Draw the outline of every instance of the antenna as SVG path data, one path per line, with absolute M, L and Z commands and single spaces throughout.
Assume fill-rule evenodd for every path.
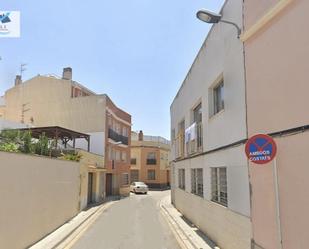
M 26 68 L 27 64 L 25 63 L 21 63 L 20 68 L 20 74 L 22 79 L 22 76 L 23 72 L 27 70 Z

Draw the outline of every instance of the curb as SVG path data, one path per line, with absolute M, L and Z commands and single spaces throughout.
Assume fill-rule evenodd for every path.
M 71 228 L 68 228 L 68 229 L 67 233 L 63 236 L 59 236 L 60 238 L 57 242 L 57 236 L 54 240 L 51 236 L 57 232 L 57 230 L 60 235 L 60 233 L 59 229 L 63 228 L 71 222 L 77 217 L 82 214 L 81 212 L 77 214 L 77 215 L 67 222 L 62 225 L 52 232 L 30 247 L 28 248 L 31 249 L 56 249 L 65 248 L 67 244 L 74 240 L 79 233 L 75 235 L 78 231 L 92 221 L 94 222 L 98 216 L 114 203 L 118 201 L 113 200 L 102 203 L 96 210 L 95 210 L 88 215 L 85 215 L 85 217 L 82 217 L 80 221 L 75 225 Z M 48 246 L 48 244 L 52 244 L 50 242 L 54 242 L 52 245 Z
M 217 246 L 211 247 L 210 245 L 206 246 L 206 248 L 197 245 L 184 230 L 173 216 L 169 211 L 167 207 L 163 204 L 164 200 L 165 199 L 162 199 L 159 205 L 161 209 L 161 212 L 168 223 L 174 235 L 181 248 L 182 249 L 205 249 L 203 248 L 221 249 Z

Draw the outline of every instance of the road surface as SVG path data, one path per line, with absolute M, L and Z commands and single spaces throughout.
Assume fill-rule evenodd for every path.
M 110 207 L 98 217 L 98 218 L 73 246 L 72 249 L 180 249 L 180 248 L 167 223 L 160 212 L 159 202 L 165 195 L 170 195 L 170 191 L 151 191 L 146 195 L 137 195 L 133 194 L 129 197 L 121 200 Z

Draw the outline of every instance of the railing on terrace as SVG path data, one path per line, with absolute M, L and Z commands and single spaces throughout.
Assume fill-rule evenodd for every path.
M 155 159 L 147 159 L 146 161 L 147 165 L 156 165 L 157 164 L 157 160 Z
M 185 150 L 185 142 L 184 131 L 180 131 L 178 134 L 177 138 L 175 140 L 175 154 L 177 159 L 182 158 L 186 155 L 184 154 Z
M 122 144 L 126 145 L 130 144 L 129 143 L 128 137 L 124 136 L 120 134 L 119 134 L 112 129 L 110 127 L 108 130 L 108 138 L 109 138 L 115 141 L 116 142 L 122 142 Z
M 194 134 L 195 139 L 191 140 L 186 142 L 186 151 L 187 155 L 193 155 L 191 154 L 201 153 L 203 150 L 203 133 L 202 124 L 201 122 L 196 124 L 194 132 L 196 134 Z

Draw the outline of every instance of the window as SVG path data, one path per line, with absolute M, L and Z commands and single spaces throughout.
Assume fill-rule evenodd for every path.
M 222 80 L 213 90 L 214 110 L 214 114 L 218 113 L 219 112 L 224 109 L 224 81 Z
M 203 169 L 199 168 L 200 169 L 191 169 L 191 193 L 198 195 L 202 197 L 203 197 Z
M 115 159 L 116 161 L 120 161 L 120 152 L 121 151 L 117 150 L 115 152 Z
M 121 152 L 121 161 L 126 162 L 127 160 L 127 153 L 125 152 Z
M 155 170 L 148 170 L 148 180 L 155 180 L 156 178 L 155 174 Z
M 123 125 L 122 131 L 122 135 L 126 137 L 128 137 L 128 128 L 124 126 Z
M 136 165 L 137 160 L 135 159 L 137 158 L 131 158 L 131 165 Z
M 110 146 L 109 145 L 107 149 L 108 151 L 108 158 L 109 160 L 113 160 L 112 155 L 112 150 Z
M 178 172 L 178 186 L 179 188 L 184 190 L 185 188 L 185 169 L 179 169 Z
M 135 182 L 139 181 L 139 171 L 137 170 L 133 170 L 129 171 L 131 172 L 130 176 L 131 174 L 131 179 L 130 179 L 132 184 L 132 182 Z
M 201 123 L 202 121 L 202 105 L 201 103 L 197 105 L 193 110 L 193 122 L 197 123 Z
M 147 165 L 156 165 L 156 152 L 149 152 L 147 155 Z
M 221 167 L 219 168 L 211 168 L 211 183 L 212 201 L 219 203 L 225 206 L 229 205 L 228 204 L 227 193 L 227 171 L 225 167 Z
M 122 185 L 129 185 L 129 174 L 127 173 L 123 173 L 122 176 L 123 180 L 122 178 Z

